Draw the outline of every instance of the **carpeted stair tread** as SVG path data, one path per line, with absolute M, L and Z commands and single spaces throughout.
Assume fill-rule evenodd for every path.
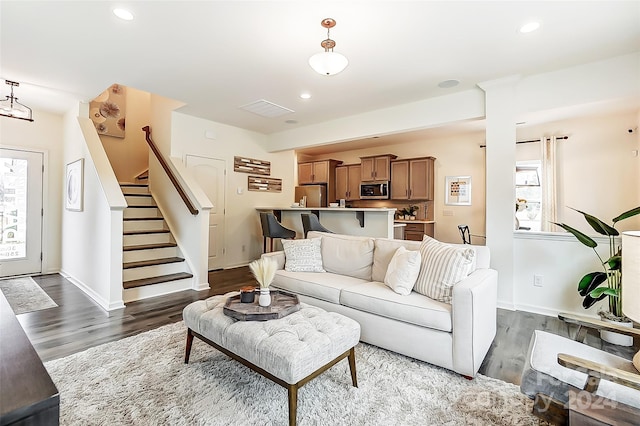
M 141 245 L 137 245 L 125 246 L 123 247 L 123 251 L 128 251 L 141 250 L 172 247 L 177 247 L 177 244 L 174 242 L 164 242 L 166 243 L 161 243 Z
M 152 266 L 172 263 L 183 262 L 185 258 L 175 257 L 168 258 L 164 258 L 141 261 L 123 263 L 123 269 L 129 269 L 141 267 Z
M 193 274 L 183 272 L 179 273 L 147 278 L 128 281 L 123 282 L 123 287 L 126 289 L 156 284 L 179 280 L 183 279 L 192 278 Z

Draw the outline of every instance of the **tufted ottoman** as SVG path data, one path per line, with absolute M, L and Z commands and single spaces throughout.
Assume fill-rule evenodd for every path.
M 188 363 L 194 336 L 200 339 L 288 390 L 289 414 L 289 425 L 296 425 L 297 393 L 299 388 L 341 360 L 348 357 L 353 386 L 357 387 L 355 356 L 354 348 L 360 340 L 360 325 L 355 321 L 339 314 L 325 311 L 319 308 L 303 304 L 300 310 L 280 319 L 261 322 L 255 321 L 238 321 L 224 314 L 223 309 L 226 298 L 239 293 L 234 292 L 221 296 L 214 296 L 208 299 L 192 303 L 184 308 L 183 315 L 185 323 L 188 328 L 184 363 Z

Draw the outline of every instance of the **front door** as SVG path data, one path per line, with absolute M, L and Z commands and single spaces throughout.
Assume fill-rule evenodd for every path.
M 0 149 L 0 277 L 41 273 L 42 267 L 42 217 L 43 153 L 10 149 Z
M 224 268 L 224 240 L 225 218 L 225 161 L 217 159 L 192 155 L 186 155 L 186 167 L 191 170 L 196 180 L 206 194 L 213 206 L 210 212 L 209 225 L 209 242 L 208 265 L 209 270 Z

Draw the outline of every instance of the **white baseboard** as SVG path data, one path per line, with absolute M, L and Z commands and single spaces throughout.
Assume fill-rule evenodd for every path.
M 113 302 L 109 302 L 87 285 L 69 274 L 65 271 L 61 269 L 60 272 L 61 275 L 72 283 L 91 298 L 95 302 L 102 308 L 108 311 L 125 308 L 124 303 L 122 299 Z

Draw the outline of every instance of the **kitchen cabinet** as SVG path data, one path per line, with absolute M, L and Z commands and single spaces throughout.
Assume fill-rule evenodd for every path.
M 298 185 L 313 184 L 327 184 L 327 203 L 336 202 L 335 183 L 336 174 L 335 170 L 338 165 L 342 164 L 342 161 L 334 160 L 333 159 L 308 162 L 298 163 Z
M 394 155 L 388 154 L 386 155 L 366 157 L 361 157 L 361 179 L 363 182 L 370 181 L 390 181 L 390 161 L 398 157 Z
M 425 157 L 419 158 L 391 161 L 390 198 L 397 200 L 433 200 L 434 192 L 434 157 Z
M 343 163 L 342 161 L 334 160 L 324 160 L 320 161 L 298 163 L 298 185 L 309 184 L 327 184 L 335 178 L 335 167 Z
M 405 223 L 406 225 L 404 228 L 404 240 L 422 241 L 424 235 L 427 235 L 433 238 L 434 236 L 434 221 L 413 221 L 396 221 L 396 223 Z
M 336 167 L 336 199 L 344 198 L 347 201 L 360 199 L 361 166 L 362 165 L 357 164 L 355 165 L 349 165 Z

